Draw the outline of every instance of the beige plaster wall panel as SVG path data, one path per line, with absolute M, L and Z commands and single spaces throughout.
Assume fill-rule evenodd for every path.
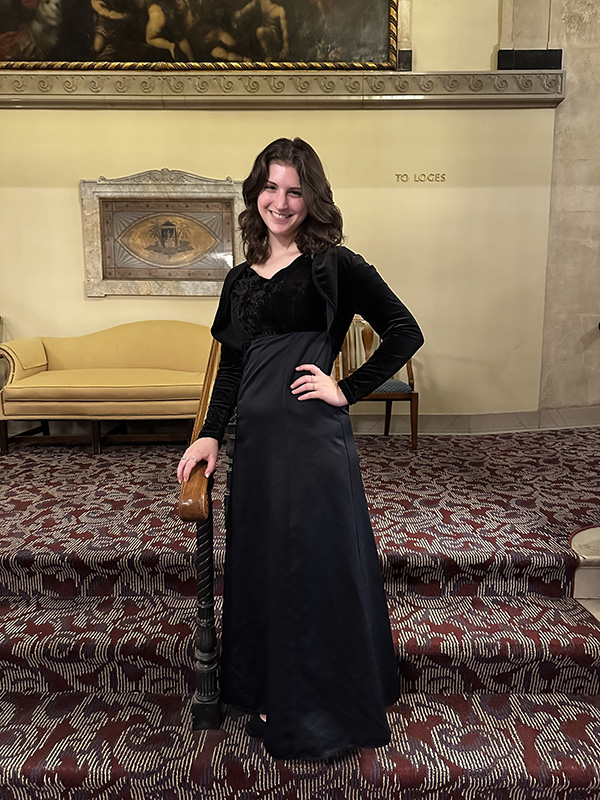
M 487 71 L 496 67 L 495 56 L 500 40 L 500 13 L 498 0 L 413 0 L 412 8 L 413 20 L 413 68 L 421 72 L 472 70 Z
M 219 179 L 245 177 L 255 154 L 273 137 L 301 135 L 314 145 L 323 158 L 346 221 L 348 245 L 371 260 L 422 321 L 427 343 L 416 359 L 424 414 L 512 414 L 537 410 L 539 398 L 554 110 L 564 96 L 564 73 L 492 72 L 500 39 L 501 8 L 498 0 L 413 0 L 399 9 L 400 14 L 413 12 L 411 41 L 417 73 L 286 73 L 173 74 L 109 73 L 0 74 L 0 123 L 3 145 L 0 156 L 0 235 L 3 245 L 0 273 L 5 339 L 37 334 L 76 335 L 139 319 L 181 319 L 210 325 L 216 306 L 215 297 L 85 297 L 82 234 L 77 185 L 84 177 L 128 175 L 164 167 Z
M 514 6 L 515 0 L 501 0 L 500 5 L 500 38 L 499 49 L 509 50 L 514 48 Z
M 549 31 L 549 40 L 548 47 L 551 49 L 563 49 L 565 40 L 564 33 L 564 9 L 565 0 L 551 0 Z
M 313 144 L 322 157 L 344 216 L 349 246 L 372 261 L 420 319 L 428 342 L 417 358 L 423 413 L 502 413 L 536 410 L 538 404 L 554 111 L 550 109 L 423 111 L 419 110 L 302 112 L 296 111 L 247 112 L 77 111 L 1 111 L 4 157 L 0 174 L 0 233 L 3 243 L 0 277 L 6 338 L 34 335 L 76 335 L 139 319 L 180 319 L 210 325 L 217 304 L 214 297 L 85 297 L 82 232 L 78 188 L 82 177 L 129 175 L 164 166 L 214 178 L 244 179 L 255 155 L 269 140 L 281 135 L 300 135 Z M 408 182 L 397 181 L 397 174 L 407 174 Z
M 413 0 L 398 0 L 398 50 L 408 50 L 412 49 L 412 8 Z
M 548 47 L 550 19 L 551 13 L 551 0 L 513 0 L 513 40 L 515 49 L 544 49 Z
M 585 0 L 564 0 L 564 33 L 565 61 L 569 76 L 568 100 L 557 113 L 554 156 L 543 359 L 540 406 L 546 408 L 569 406 L 581 407 L 600 405 L 600 332 L 597 327 L 600 320 L 600 229 L 598 223 L 600 208 L 600 101 L 593 76 L 600 71 L 600 7 Z
M 562 48 L 564 40 L 563 32 L 564 26 L 563 16 L 564 12 L 564 0 L 501 0 L 500 5 L 501 28 L 500 41 L 500 49 L 558 49 Z

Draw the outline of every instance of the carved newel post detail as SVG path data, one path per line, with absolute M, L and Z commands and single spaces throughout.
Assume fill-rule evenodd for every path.
M 197 521 L 196 525 L 197 537 L 197 553 L 196 560 L 198 585 L 197 604 L 197 619 L 194 652 L 194 661 L 196 677 L 196 689 L 192 703 L 193 730 L 219 729 L 221 720 L 218 675 L 217 642 L 215 627 L 214 604 L 213 527 L 212 498 L 211 493 L 213 481 L 211 477 L 207 487 L 208 515 L 206 519 Z
M 213 525 L 212 495 L 213 477 L 206 479 L 205 472 L 207 465 L 205 461 L 198 461 L 191 472 L 188 481 L 181 484 L 177 513 L 182 520 L 196 522 L 196 561 L 198 588 L 197 599 L 196 630 L 194 649 L 194 665 L 196 677 L 196 688 L 192 703 L 193 730 L 219 729 L 221 720 L 218 673 L 217 639 L 215 630 L 214 597 Z M 191 438 L 192 443 L 198 438 L 205 416 L 220 357 L 220 345 L 213 340 L 208 361 L 197 414 Z
M 207 519 L 197 520 L 197 556 L 196 560 L 198 584 L 197 619 L 194 653 L 194 659 L 196 678 L 196 689 L 192 703 L 193 730 L 216 729 L 220 727 L 221 719 L 220 694 L 218 676 L 217 638 L 215 628 L 214 601 L 213 519 L 212 504 L 212 494 L 213 480 L 211 476 L 206 487 Z M 236 426 L 234 416 L 227 428 L 226 453 L 228 459 L 226 488 L 224 498 L 224 516 L 226 523 L 228 518 L 229 499 Z

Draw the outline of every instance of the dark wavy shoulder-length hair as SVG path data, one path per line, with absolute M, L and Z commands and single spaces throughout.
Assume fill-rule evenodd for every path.
M 268 231 L 258 211 L 257 199 L 268 179 L 270 163 L 275 162 L 293 166 L 298 173 L 303 197 L 308 213 L 296 236 L 296 244 L 301 252 L 312 256 L 342 242 L 343 238 L 343 222 L 341 212 L 334 202 L 331 188 L 319 156 L 308 143 L 299 138 L 290 139 L 280 138 L 270 143 L 257 157 L 250 173 L 243 184 L 243 197 L 246 207 L 239 217 L 245 256 L 250 265 L 264 263 L 269 257 L 271 250 L 268 238 Z

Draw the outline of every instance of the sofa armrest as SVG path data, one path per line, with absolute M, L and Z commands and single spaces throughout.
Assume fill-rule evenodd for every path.
M 41 337 L 32 337 L 8 341 L 0 344 L 0 357 L 6 359 L 9 365 L 7 384 L 14 382 L 46 370 L 48 365 L 46 352 Z

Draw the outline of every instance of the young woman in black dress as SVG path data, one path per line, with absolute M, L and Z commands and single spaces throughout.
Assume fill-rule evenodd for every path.
M 219 445 L 232 412 L 237 406 L 237 424 L 227 531 L 221 663 L 221 700 L 253 715 L 246 729 L 250 735 L 264 739 L 266 749 L 277 758 L 321 758 L 359 747 L 378 747 L 389 743 L 390 734 L 385 711 L 398 697 L 398 675 L 382 579 L 347 408 L 396 372 L 424 341 L 415 319 L 366 260 L 342 246 L 342 220 L 319 158 L 311 146 L 299 138 L 275 140 L 260 153 L 243 187 L 246 209 L 239 217 L 247 260 L 228 273 L 211 333 L 222 345 L 222 356 L 205 423 L 198 439 L 186 451 L 178 467 L 178 479 L 186 480 L 196 461 L 207 460 L 207 474 L 214 472 Z M 331 375 L 333 364 L 355 313 L 362 315 L 383 339 L 365 365 L 338 383 Z

